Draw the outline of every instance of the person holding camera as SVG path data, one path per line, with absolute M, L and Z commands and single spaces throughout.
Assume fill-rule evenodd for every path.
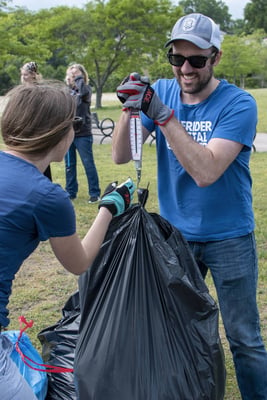
M 87 178 L 89 198 L 88 203 L 97 203 L 100 199 L 100 194 L 99 179 L 93 155 L 93 139 L 91 121 L 91 114 L 90 110 L 92 91 L 89 84 L 88 73 L 82 64 L 72 64 L 67 68 L 65 81 L 70 89 L 70 93 L 76 99 L 76 116 L 81 117 L 82 119 L 82 123 L 75 131 L 75 137 L 66 155 L 65 160 L 66 182 L 66 188 L 72 200 L 76 198 L 78 191 L 77 166 L 77 155 L 76 150 L 79 153 Z
M 1 129 L 5 150 L 0 151 L 0 318 L 0 331 L 7 328 L 9 321 L 7 308 L 14 278 L 23 263 L 34 251 L 41 241 L 49 240 L 52 249 L 56 257 L 66 270 L 76 275 L 80 275 L 90 267 L 99 251 L 113 216 L 121 215 L 131 204 L 135 188 L 131 179 L 118 186 L 115 182 L 109 185 L 99 204 L 99 211 L 92 225 L 81 241 L 76 231 L 76 223 L 75 210 L 67 192 L 59 185 L 46 178 L 43 173 L 51 162 L 61 162 L 74 138 L 76 103 L 64 84 L 54 84 L 43 82 L 37 85 L 20 85 L 12 89 L 7 95 L 7 102 L 1 117 Z M 1 400 L 36 400 L 33 392 L 10 357 L 13 346 L 7 337 L 0 334 L 0 386 Z

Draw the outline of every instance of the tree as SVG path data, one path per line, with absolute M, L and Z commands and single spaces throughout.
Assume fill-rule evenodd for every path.
M 0 13 L 0 33 L 1 37 L 0 46 L 0 75 L 1 85 L 0 92 L 1 94 L 19 81 L 20 74 L 19 69 L 22 64 L 32 58 L 35 59 L 35 57 L 42 58 L 47 58 L 50 54 L 49 49 L 41 42 L 39 42 L 34 27 L 33 14 L 23 9 L 14 10 L 9 8 Z
M 36 12 L 31 12 L 23 8 L 10 9 L 5 2 L 0 0 L 0 33 L 1 37 L 0 48 L 0 94 L 4 92 L 19 81 L 19 68 L 23 63 L 33 59 L 39 64 L 42 75 L 46 78 L 64 79 L 67 66 L 71 62 L 78 62 L 84 65 L 89 73 L 90 81 L 96 92 L 96 107 L 101 108 L 102 94 L 104 90 L 114 90 L 123 78 L 133 70 L 150 76 L 151 80 L 173 76 L 167 59 L 164 45 L 176 20 L 183 15 L 181 6 L 174 6 L 173 0 L 136 0 L 134 4 L 129 0 L 92 0 L 82 8 L 62 6 Z M 216 69 L 221 76 L 226 76 L 242 85 L 249 74 L 257 75 L 261 86 L 266 81 L 265 50 L 260 44 L 265 35 L 263 33 L 259 41 L 252 40 L 247 47 L 243 37 L 244 25 L 249 22 L 240 20 L 235 23 L 231 21 L 228 31 L 237 33 L 240 40 L 236 41 L 235 36 L 226 35 L 227 38 L 223 44 L 224 54 L 221 66 Z M 229 18 L 228 9 L 222 1 L 210 0 L 184 0 L 180 2 L 186 12 L 200 12 L 208 15 L 220 24 L 221 29 L 228 25 Z M 256 63 L 252 49 L 263 57 L 262 63 Z M 259 0 L 254 0 L 253 5 L 258 4 Z M 231 37 L 235 42 L 231 48 Z M 248 35 L 246 41 L 253 37 Z
M 238 20 L 234 20 L 232 24 L 231 31 L 232 34 L 239 35 L 239 36 L 245 32 L 246 32 L 246 29 L 245 20 L 241 19 L 236 19 Z
M 175 21 L 181 16 L 181 12 L 180 8 L 174 7 L 169 0 L 136 0 L 134 3 L 130 0 L 110 0 L 109 2 L 97 1 L 95 6 L 91 3 L 87 5 L 87 11 L 92 23 L 90 24 L 88 34 L 91 39 L 84 50 L 83 58 L 91 71 L 91 80 L 95 87 L 96 91 L 96 106 L 101 108 L 101 98 L 104 86 L 110 76 L 116 72 L 120 74 L 120 82 L 126 74 L 132 71 L 144 71 L 151 61 L 157 54 L 160 44 L 164 45 L 167 35 Z
M 216 23 L 220 25 L 221 30 L 226 31 L 230 30 L 231 24 L 231 16 L 228 11 L 228 7 L 223 1 L 219 0 L 218 1 L 214 0 L 180 0 L 179 5 L 183 7 L 184 14 L 195 13 L 201 13 L 208 16 L 213 19 Z
M 156 57 L 154 57 L 153 62 L 148 68 L 148 71 L 152 81 L 154 81 L 161 78 L 169 78 L 169 79 L 173 78 L 173 72 L 170 64 L 167 58 L 167 50 L 165 49 L 160 49 Z
M 249 75 L 256 73 L 258 73 L 260 69 L 260 65 L 255 55 L 259 50 L 259 43 L 254 42 L 251 37 L 242 37 L 226 35 L 223 42 L 222 46 L 223 54 L 221 61 L 215 69 L 216 76 L 223 77 L 236 84 L 244 88 L 245 86 L 245 78 Z
M 108 81 L 116 76 L 119 83 L 125 75 L 136 70 L 142 73 L 151 62 L 151 58 L 155 58 L 160 46 L 164 46 L 167 36 L 176 20 L 181 16 L 181 9 L 172 5 L 171 0 L 136 0 L 134 4 L 129 0 L 113 0 L 105 1 L 98 0 L 87 3 L 83 9 L 62 7 L 58 7 L 48 10 L 42 10 L 35 16 L 32 24 L 39 41 L 48 47 L 52 54 L 46 63 L 62 70 L 62 66 L 66 66 L 71 62 L 78 62 L 84 65 L 89 72 L 90 80 L 96 91 L 96 107 L 100 109 L 103 90 Z M 42 70 L 47 70 L 45 64 Z
M 267 4 L 266 0 L 252 0 L 245 6 L 244 13 L 246 24 L 246 32 L 249 33 L 254 33 L 252 32 L 258 29 L 263 29 L 267 34 Z
M 35 20 L 34 24 L 35 28 L 35 32 L 39 42 L 44 44 L 50 51 L 49 57 L 40 60 L 40 64 L 42 68 L 42 73 L 44 77 L 63 80 L 65 76 L 65 72 L 68 64 L 73 61 L 80 62 L 88 39 L 87 25 L 91 23 L 90 20 L 84 10 L 76 7 L 71 8 L 64 6 L 60 6 L 47 10 L 45 9 L 38 12 L 35 16 Z
M 267 79 L 267 45 L 266 34 L 264 29 L 254 30 L 253 34 L 244 36 L 243 39 L 248 47 L 249 46 L 252 52 L 252 56 L 254 61 L 254 67 L 251 73 L 251 78 L 255 82 L 257 82 L 257 86 L 264 87 L 266 83 Z

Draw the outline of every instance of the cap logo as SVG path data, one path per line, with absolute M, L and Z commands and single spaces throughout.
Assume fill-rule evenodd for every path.
M 196 20 L 193 18 L 187 18 L 184 22 L 183 26 L 183 30 L 186 31 L 190 31 L 194 30 L 196 24 Z

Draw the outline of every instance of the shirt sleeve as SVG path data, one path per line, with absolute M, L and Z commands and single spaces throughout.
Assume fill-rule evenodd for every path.
M 240 94 L 227 103 L 226 104 L 217 125 L 215 121 L 215 125 L 212 136 L 214 138 L 222 138 L 238 142 L 251 149 L 256 134 L 257 116 L 257 106 L 253 97 L 244 92 Z
M 84 79 L 80 76 L 77 76 L 75 80 L 75 84 L 78 90 L 78 94 L 77 95 L 80 100 L 80 101 L 89 102 L 91 98 L 91 90 L 90 86 L 85 83 Z
M 67 192 L 66 192 L 58 185 L 52 185 L 54 186 L 39 203 L 36 207 L 34 215 L 36 225 L 40 241 L 44 241 L 51 237 L 59 237 L 70 236 L 76 232 L 76 220 L 74 208 Z

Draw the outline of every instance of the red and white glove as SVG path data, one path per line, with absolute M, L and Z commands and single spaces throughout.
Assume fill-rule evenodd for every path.
M 167 106 L 163 104 L 158 96 L 150 85 L 148 77 L 142 77 L 137 72 L 132 73 L 122 81 L 121 85 L 117 87 L 117 95 L 119 99 L 123 104 L 125 108 L 130 108 L 141 110 L 158 125 L 164 125 L 173 117 L 174 111 Z

